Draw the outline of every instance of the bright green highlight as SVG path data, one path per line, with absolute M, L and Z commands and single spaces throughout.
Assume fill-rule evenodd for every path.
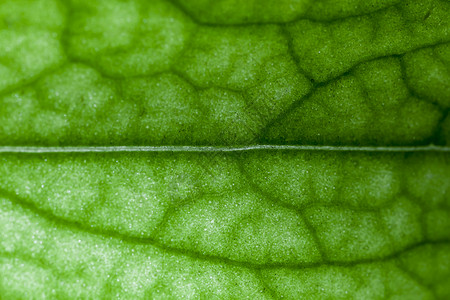
M 450 267 L 447 263 L 448 254 L 449 224 L 444 217 L 449 215 L 450 163 L 448 155 L 432 153 L 372 153 L 288 151 L 260 151 L 262 152 L 223 153 L 41 154 L 2 154 L 0 173 L 2 274 L 0 290 L 3 295 L 30 297 L 32 291 L 41 298 L 49 297 L 88 298 L 108 297 L 121 298 L 180 298 L 197 299 L 202 297 L 235 298 L 269 298 L 283 295 L 288 298 L 353 297 L 377 298 L 397 295 L 401 298 L 445 298 L 449 296 L 448 282 Z M 434 280 L 436 264 L 439 264 L 439 280 Z

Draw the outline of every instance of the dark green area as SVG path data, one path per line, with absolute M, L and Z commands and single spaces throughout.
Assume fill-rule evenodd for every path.
M 182 1 L 101 1 L 11 0 L 0 3 L 0 41 L 4 46 L 0 51 L 0 98 L 3 104 L 0 109 L 0 144 L 6 145 L 78 146 L 99 145 L 247 145 L 262 144 L 365 145 L 409 145 L 448 144 L 448 111 L 450 103 L 448 46 L 450 5 L 448 1 L 427 0 L 389 1 L 284 1 L 280 3 L 272 1 L 236 3 L 232 1 L 194 1 L 188 5 Z

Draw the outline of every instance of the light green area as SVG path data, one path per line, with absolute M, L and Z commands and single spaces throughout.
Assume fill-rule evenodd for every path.
M 446 283 L 450 275 L 450 267 L 447 263 L 449 231 L 445 216 L 449 216 L 450 160 L 447 154 L 366 153 L 287 151 L 263 151 L 225 154 L 192 153 L 72 154 L 2 154 L 0 168 L 0 248 L 1 258 L 0 294 L 7 295 L 7 299 L 31 298 L 30 290 L 37 299 L 51 296 L 74 298 L 179 298 L 184 296 L 188 299 L 215 297 L 219 299 L 287 297 L 291 298 L 350 297 L 374 299 L 391 295 L 415 299 L 431 298 L 432 294 L 444 299 L 450 292 Z M 425 258 L 432 261 L 422 268 L 418 261 Z M 324 166 L 337 166 L 335 170 L 321 172 Z
M 70 56 L 76 60 L 80 60 L 95 64 L 101 70 L 110 76 L 121 76 L 148 75 L 167 70 L 183 47 L 191 32 L 196 30 L 192 26 L 192 22 L 171 4 L 167 1 L 159 0 L 145 1 L 95 0 L 84 0 L 80 1 L 67 1 L 70 10 L 67 34 L 64 38 L 67 44 L 67 50 Z
M 163 249 L 153 246 L 147 242 L 129 242 L 100 235 L 93 235 L 78 229 L 77 226 L 65 226 L 53 221 L 40 218 L 26 209 L 16 207 L 14 203 L 5 198 L 1 198 L 1 219 L 9 222 L 1 222 L 0 292 L 3 299 L 155 299 L 242 298 L 252 299 L 256 295 L 262 299 L 271 299 L 260 291 L 264 288 L 255 273 L 238 267 L 214 263 L 178 254 L 170 254 Z
M 0 5 L 0 146 L 107 146 L 328 145 L 353 146 L 356 151 L 280 150 L 172 152 L 14 154 L 0 153 L 0 299 L 416 299 L 450 299 L 450 157 L 448 152 L 391 151 L 391 146 L 450 145 L 450 65 L 449 40 L 450 2 L 445 0 L 263 0 L 1 0 Z M 361 146 L 385 147 L 383 151 L 356 150 Z
M 0 93 L 6 90 L 18 87 L 23 84 L 31 81 L 46 71 L 57 68 L 64 60 L 65 55 L 60 42 L 62 31 L 65 25 L 64 8 L 58 1 L 46 0 L 35 1 L 21 0 L 0 1 Z
M 352 266 L 329 266 L 312 269 L 297 270 L 283 269 L 268 270 L 263 272 L 264 279 L 270 287 L 277 290 L 281 298 L 292 299 L 310 299 L 312 294 L 314 299 L 384 299 L 388 298 L 399 299 L 424 299 L 447 298 L 449 294 L 447 288 L 443 288 L 449 281 L 439 282 L 433 282 L 431 278 L 435 277 L 432 271 L 426 267 L 417 266 L 417 261 L 422 261 L 424 265 L 428 265 L 433 269 L 438 267 L 434 260 L 448 259 L 448 253 L 450 249 L 447 245 L 437 245 L 435 246 L 422 246 L 402 255 L 396 259 L 386 261 L 376 264 L 368 263 Z M 449 266 L 445 263 L 439 275 L 448 278 Z M 422 278 L 428 277 L 423 284 L 417 281 L 416 277 Z M 440 291 L 435 293 L 429 289 L 433 288 Z M 405 263 L 406 267 L 397 262 L 401 261 Z M 408 269 L 418 268 L 410 273 Z M 298 287 L 297 289 L 291 287 Z

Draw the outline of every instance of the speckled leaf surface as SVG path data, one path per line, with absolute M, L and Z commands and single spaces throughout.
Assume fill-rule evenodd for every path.
M 450 36 L 450 2 L 443 0 L 366 0 L 267 0 L 263 1 L 209 0 L 1 0 L 0 5 L 0 299 L 450 299 Z

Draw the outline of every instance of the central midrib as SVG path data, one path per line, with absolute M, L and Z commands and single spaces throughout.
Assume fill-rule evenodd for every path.
M 310 151 L 341 151 L 364 152 L 450 152 L 450 147 L 430 145 L 426 146 L 333 146 L 311 145 L 259 145 L 237 146 L 168 146 L 70 146 L 56 147 L 34 146 L 0 146 L 0 153 L 76 153 L 127 152 L 238 152 L 247 151 L 270 150 L 287 150 Z

